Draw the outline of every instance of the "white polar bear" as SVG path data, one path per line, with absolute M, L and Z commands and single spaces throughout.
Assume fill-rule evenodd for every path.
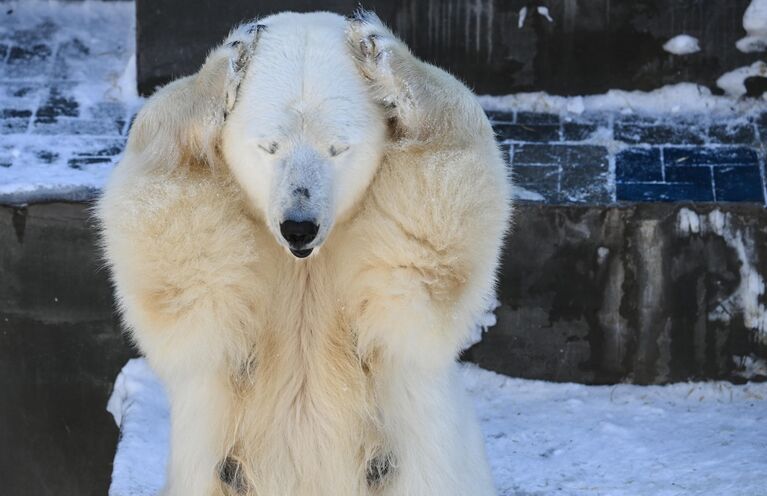
M 448 74 L 415 58 L 372 14 L 362 13 L 349 20 L 330 13 L 276 15 L 237 29 L 206 61 L 198 74 L 172 82 L 151 98 L 136 119 L 126 152 L 98 205 L 106 252 L 123 316 L 136 342 L 167 387 L 171 403 L 172 445 L 165 496 L 257 495 L 262 496 L 481 496 L 495 494 L 477 421 L 457 379 L 455 358 L 478 313 L 486 308 L 510 211 L 508 174 L 487 119 L 469 89 Z

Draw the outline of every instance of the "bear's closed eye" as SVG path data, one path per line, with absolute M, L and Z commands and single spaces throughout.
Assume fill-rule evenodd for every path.
M 329 153 L 331 157 L 335 157 L 343 153 L 349 149 L 350 147 L 347 145 L 331 145 L 329 149 Z
M 264 145 L 259 144 L 258 146 L 259 148 L 267 153 L 272 155 L 276 153 L 279 147 L 277 142 L 272 142 L 270 144 Z

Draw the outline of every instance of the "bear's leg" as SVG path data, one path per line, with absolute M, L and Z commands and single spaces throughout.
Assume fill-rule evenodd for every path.
M 390 452 L 391 466 L 380 484 L 382 496 L 492 496 L 496 494 L 485 456 L 483 439 L 475 419 L 472 405 L 467 400 L 460 381 L 456 376 L 457 366 L 453 365 L 449 373 L 439 376 L 419 371 L 410 364 L 406 368 L 398 367 L 399 371 L 392 370 L 386 383 L 381 385 L 378 394 L 386 409 L 383 420 Z
M 173 384 L 169 394 L 171 401 L 171 448 L 167 474 L 168 478 L 162 496 L 222 496 L 220 474 L 227 455 L 227 438 L 232 411 L 232 402 L 229 393 L 229 387 L 226 380 L 207 372 L 193 373 L 182 382 Z
M 390 441 L 393 463 L 383 494 L 387 496 L 489 496 L 495 494 L 479 427 L 462 388 L 454 361 L 477 316 L 486 309 L 493 290 L 494 275 L 510 211 L 508 173 L 487 118 L 471 91 L 449 74 L 416 58 L 373 14 L 361 13 L 348 24 L 347 41 L 362 75 L 369 80 L 372 97 L 381 103 L 394 123 L 395 135 L 370 191 L 366 213 L 354 224 L 354 239 L 376 241 L 364 244 L 365 263 L 350 275 L 349 300 L 355 310 L 361 357 L 373 349 L 381 356 L 382 368 L 375 372 L 385 432 Z

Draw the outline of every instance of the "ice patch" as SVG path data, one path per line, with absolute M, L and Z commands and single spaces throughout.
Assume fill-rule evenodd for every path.
M 738 41 L 736 45 L 739 50 L 746 53 L 757 52 L 761 52 L 767 50 L 767 0 L 753 0 L 744 13 L 743 26 L 747 33 L 747 36 Z
M 758 76 L 767 77 L 767 65 L 762 61 L 758 61 L 749 66 L 742 67 L 726 73 L 719 78 L 716 83 L 718 87 L 725 91 L 728 96 L 739 98 L 747 94 L 747 89 L 745 85 L 745 80 L 750 77 Z
M 685 55 L 695 53 L 700 51 L 700 47 L 698 39 L 685 34 L 681 34 L 672 38 L 663 45 L 664 50 L 672 54 L 679 55 Z

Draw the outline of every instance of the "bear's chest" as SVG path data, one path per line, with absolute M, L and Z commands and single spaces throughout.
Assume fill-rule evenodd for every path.
M 269 490 L 272 481 L 292 480 L 299 486 L 306 481 L 326 481 L 331 473 L 349 487 L 349 494 L 365 493 L 364 476 L 370 453 L 381 443 L 369 368 L 357 354 L 353 326 L 344 316 L 344 304 L 332 284 L 315 271 L 307 274 L 283 273 L 282 282 L 275 282 L 264 315 L 264 328 L 254 334 L 252 363 L 246 377 L 238 377 L 240 404 L 236 449 L 236 455 Z M 325 494 L 315 488 L 306 488 L 309 494 Z

